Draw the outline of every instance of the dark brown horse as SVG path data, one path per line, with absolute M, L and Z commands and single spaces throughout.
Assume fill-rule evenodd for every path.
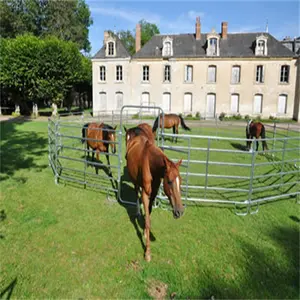
M 258 150 L 259 145 L 258 140 L 260 136 L 262 139 L 264 139 L 266 138 L 265 133 L 265 129 L 264 125 L 260 122 L 255 122 L 251 120 L 250 120 L 247 125 L 246 128 L 246 138 L 249 139 L 253 139 L 254 137 L 257 139 L 256 144 L 256 151 L 258 151 Z M 262 142 L 263 151 L 268 150 L 268 147 L 266 141 L 263 140 Z M 246 144 L 246 149 L 249 151 L 251 148 L 251 141 L 247 141 Z
M 164 114 L 164 128 L 169 129 L 169 128 L 173 128 L 173 134 L 178 134 L 178 129 L 180 123 L 182 127 L 182 129 L 190 131 L 191 129 L 185 124 L 184 120 L 181 115 L 171 114 Z M 162 115 L 161 115 L 157 117 L 153 125 L 152 130 L 155 133 L 159 125 L 160 129 L 162 126 Z M 177 144 L 177 136 L 175 140 Z M 174 137 L 173 136 L 172 141 L 174 141 Z M 159 120 L 160 120 L 160 124 L 158 125 Z
M 152 129 L 150 125 L 146 123 L 142 123 L 137 126 L 129 129 L 128 128 L 127 130 L 125 126 L 123 126 L 126 133 L 125 137 L 126 145 L 127 148 L 127 141 L 135 136 L 143 135 L 144 136 L 150 141 L 148 142 L 155 142 L 155 137 L 152 131 Z
M 101 123 L 102 124 L 96 123 L 88 123 L 83 126 L 82 131 L 82 143 L 86 142 L 87 146 L 87 150 L 92 149 L 92 160 L 94 160 L 94 154 L 96 151 L 96 159 L 99 160 L 99 153 L 101 152 L 105 153 L 109 168 L 110 168 L 109 151 L 109 145 L 111 148 L 112 153 L 116 153 L 116 146 L 115 142 L 116 140 L 115 135 L 115 131 L 117 126 L 113 127 L 107 124 Z M 89 150 L 87 155 L 89 156 Z M 111 169 L 110 174 L 111 176 Z
M 151 261 L 150 242 L 150 216 L 153 203 L 157 195 L 162 178 L 163 182 L 164 191 L 168 198 L 172 207 L 174 218 L 178 218 L 183 214 L 184 210 L 181 199 L 181 179 L 179 171 L 179 167 L 182 161 L 175 163 L 168 159 L 161 149 L 151 142 L 144 135 L 139 135 L 129 139 L 127 142 L 127 167 L 129 175 L 135 187 L 136 194 L 141 187 L 142 191 L 142 198 L 145 214 L 145 224 L 144 235 L 146 239 L 146 246 L 145 257 L 146 261 Z

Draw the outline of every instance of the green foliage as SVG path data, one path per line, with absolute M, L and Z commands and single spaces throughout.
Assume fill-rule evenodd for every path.
M 108 32 L 111 33 L 109 34 L 118 36 L 127 50 L 131 55 L 135 54 L 135 35 L 134 31 L 126 30 L 127 31 L 121 30 L 115 34 L 111 31 Z M 155 34 L 159 34 L 160 32 L 156 24 L 153 24 L 148 22 L 144 20 L 140 20 L 139 22 L 141 25 L 141 46 L 142 46 L 148 42 Z
M 21 116 L 20 115 L 20 113 L 12 112 L 12 114 L 11 115 L 15 117 Z
M 195 117 L 200 119 L 201 117 L 201 116 L 200 112 L 196 112 L 196 113 Z
M 0 27 L 1 37 L 15 38 L 17 35 L 29 33 L 39 37 L 53 35 L 66 41 L 72 41 L 81 49 L 88 51 L 90 50 L 90 44 L 88 38 L 89 27 L 92 23 L 89 9 L 84 0 L 70 0 L 66 1 L 44 0 L 2 0 L 0 3 Z
M 222 113 L 219 115 L 219 120 L 221 121 L 225 118 L 226 114 L 224 112 L 220 112 Z
M 18 101 L 34 100 L 37 101 L 40 99 L 53 101 L 58 104 L 61 102 L 73 86 L 82 82 L 91 82 L 91 64 L 89 59 L 80 54 L 77 47 L 74 43 L 62 41 L 55 37 L 48 37 L 41 39 L 31 35 L 25 35 L 12 39 L 1 39 L 0 47 L 1 55 L 0 61 L 1 65 L 0 76 L 0 82 L 3 86 L 12 90 L 17 96 Z
M 147 21 L 143 20 L 142 19 L 139 23 L 141 24 L 141 46 L 145 45 L 155 34 L 159 34 L 160 32 L 156 24 L 148 23 Z

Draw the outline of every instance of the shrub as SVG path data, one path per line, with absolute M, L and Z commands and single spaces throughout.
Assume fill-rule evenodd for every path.
M 195 118 L 196 117 L 198 119 L 202 118 L 201 117 L 200 112 L 196 112 Z
M 12 114 L 10 114 L 14 117 L 16 117 L 20 116 L 20 113 L 12 112 Z
M 224 112 L 220 112 L 222 113 L 219 115 L 219 120 L 221 121 L 225 118 L 226 114 Z

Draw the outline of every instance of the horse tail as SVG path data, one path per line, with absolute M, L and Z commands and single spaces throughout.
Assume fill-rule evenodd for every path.
M 265 131 L 265 127 L 262 123 L 261 134 L 261 138 L 264 139 L 266 138 Z M 263 147 L 264 149 L 268 150 L 268 147 L 266 141 L 264 141 L 266 140 L 262 141 Z
M 155 121 L 152 128 L 152 132 L 155 132 L 157 130 L 158 126 L 159 115 L 155 120 Z
M 86 130 L 88 127 L 90 123 L 87 123 L 83 125 L 82 132 L 82 140 L 81 138 L 82 145 L 85 141 L 86 135 Z
M 191 129 L 185 124 L 184 120 L 180 114 L 179 116 L 181 123 L 181 125 L 185 131 L 186 130 L 191 131 Z

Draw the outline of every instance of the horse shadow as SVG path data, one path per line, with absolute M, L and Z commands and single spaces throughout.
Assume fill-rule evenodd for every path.
M 137 203 L 136 194 L 133 186 L 130 179 L 126 165 L 123 168 L 123 174 L 120 181 L 121 186 L 120 189 L 120 199 L 116 192 L 116 197 L 117 201 L 121 206 L 125 208 L 130 221 L 134 228 L 137 236 L 139 239 L 142 247 L 145 252 L 146 246 L 144 242 L 143 235 L 143 231 L 145 227 L 145 217 L 142 213 L 141 205 L 138 210 L 136 203 Z M 152 232 L 150 230 L 150 240 L 155 241 L 156 239 Z
M 233 147 L 238 150 L 245 151 L 247 151 L 247 147 L 246 146 L 239 143 L 230 143 L 232 147 Z

